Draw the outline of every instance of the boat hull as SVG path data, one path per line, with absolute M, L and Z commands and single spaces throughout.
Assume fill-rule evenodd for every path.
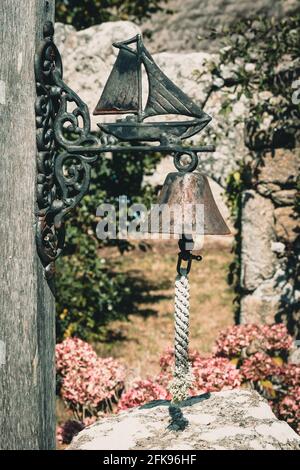
M 123 121 L 112 123 L 98 124 L 101 130 L 110 135 L 112 135 L 122 141 L 158 141 L 162 142 L 183 139 L 190 137 L 197 133 L 205 127 L 211 119 L 197 119 L 197 120 L 166 122 L 143 122 L 139 123 L 134 121 Z

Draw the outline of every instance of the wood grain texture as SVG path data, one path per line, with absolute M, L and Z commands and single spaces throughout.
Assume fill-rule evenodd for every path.
M 35 241 L 35 206 L 36 154 L 34 105 L 35 99 L 34 57 L 37 42 L 42 38 L 42 28 L 44 21 L 54 19 L 54 0 L 28 0 L 20 2 L 13 0 L 1 0 L 0 5 L 0 129 L 0 206 L 1 210 L 0 229 L 0 340 L 6 343 L 6 363 L 0 366 L 0 449 L 53 449 L 55 445 L 55 404 L 54 356 L 55 334 L 55 309 L 53 297 L 44 278 L 41 264 L 37 256 Z

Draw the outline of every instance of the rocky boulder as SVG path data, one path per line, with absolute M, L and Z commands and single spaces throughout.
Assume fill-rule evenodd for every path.
M 233 390 L 201 395 L 191 398 L 182 403 L 181 407 L 172 407 L 168 401 L 156 401 L 107 418 L 103 418 L 93 425 L 86 428 L 73 439 L 69 449 L 86 450 L 217 450 L 259 450 L 263 449 L 272 450 L 285 450 L 300 449 L 300 438 L 289 426 L 286 422 L 280 421 L 276 418 L 267 402 L 255 391 L 237 390 Z
M 207 50 L 215 52 L 220 46 L 220 42 L 218 36 L 211 34 L 214 29 L 218 31 L 221 27 L 229 26 L 241 18 L 264 14 L 278 18 L 282 18 L 288 13 L 295 12 L 299 5 L 298 0 L 257 0 L 254 2 L 247 0 L 187 0 L 168 0 L 165 11 L 156 14 L 143 24 L 143 31 L 148 32 L 151 36 L 151 44 L 154 49 L 158 51 Z M 168 14 L 169 10 L 173 14 Z

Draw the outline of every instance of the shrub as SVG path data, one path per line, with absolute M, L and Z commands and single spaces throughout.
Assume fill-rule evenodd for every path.
M 72 440 L 72 438 L 85 428 L 84 424 L 78 421 L 74 420 L 67 420 L 63 425 L 58 427 L 56 433 L 56 437 L 59 443 L 66 444 L 70 444 Z
M 220 333 L 214 351 L 216 356 L 226 357 L 238 365 L 242 380 L 242 384 L 253 387 L 268 400 L 278 418 L 285 419 L 299 433 L 300 427 L 300 406 L 299 399 L 300 365 L 286 363 L 293 344 L 293 338 L 288 334 L 286 326 L 282 324 L 266 325 L 247 324 L 230 327 Z
M 167 400 L 171 398 L 170 394 L 165 387 L 160 384 L 154 380 L 149 378 L 145 380 L 138 380 L 134 382 L 132 386 L 127 392 L 123 393 L 120 400 L 118 404 L 118 411 L 124 410 L 130 408 L 143 405 L 148 402 L 155 400 Z
M 252 354 L 259 351 L 262 351 L 272 356 L 285 357 L 292 346 L 293 341 L 284 324 L 275 324 L 271 326 L 265 325 L 247 324 L 229 327 L 220 333 L 216 341 L 214 352 L 216 356 L 227 357 L 231 359 L 238 358 Z
M 191 393 L 195 395 L 206 392 L 211 392 L 234 389 L 240 386 L 241 382 L 240 374 L 236 367 L 230 361 L 225 358 L 202 358 L 199 356 L 193 365 L 193 372 L 195 379 Z
M 65 23 L 71 24 L 78 29 L 82 29 L 106 21 L 117 20 L 119 19 L 124 20 L 133 19 L 139 21 L 146 17 L 148 17 L 155 12 L 161 10 L 161 3 L 166 3 L 167 0 L 164 1 L 160 0 L 58 0 L 56 3 L 56 19 Z
M 243 325 L 231 327 L 220 333 L 216 343 L 215 355 L 203 358 L 197 351 L 191 351 L 189 355 L 192 373 L 194 378 L 190 393 L 193 396 L 205 393 L 231 389 L 243 386 L 254 388 L 267 399 L 278 417 L 287 421 L 296 431 L 300 433 L 300 365 L 285 362 L 292 345 L 292 340 L 283 325 Z M 172 379 L 172 373 L 174 366 L 174 354 L 171 348 L 167 349 L 160 359 L 161 370 L 156 377 L 136 380 L 128 390 L 124 391 L 125 370 L 116 360 L 109 358 L 99 358 L 91 346 L 78 338 L 69 338 L 56 346 L 56 364 L 58 376 L 60 378 L 58 391 L 67 405 L 74 413 L 75 417 L 85 425 L 89 425 L 97 418 L 108 412 L 119 411 L 142 405 L 154 400 L 171 400 L 169 385 Z M 80 425 L 70 422 L 58 430 L 59 440 L 66 442 L 70 437 L 71 431 L 77 432 Z M 249 347 L 259 338 L 260 350 Z
M 59 393 L 67 406 L 73 411 L 76 418 L 83 423 L 90 423 L 90 418 L 100 416 L 102 412 L 112 410 L 113 404 L 117 402 L 120 395 L 124 387 L 125 369 L 115 360 L 111 358 L 99 358 L 90 345 L 77 338 L 68 338 L 56 346 L 56 368 L 59 379 Z
M 275 414 L 281 419 L 285 419 L 296 431 L 300 431 L 300 398 L 299 394 L 300 374 L 300 366 L 286 363 L 288 354 L 292 347 L 293 341 L 286 328 L 283 324 L 276 324 L 271 326 L 248 324 L 229 327 L 220 333 L 214 349 L 214 356 L 206 358 L 201 357 L 197 351 L 190 351 L 190 361 L 194 380 L 190 393 L 192 395 L 229 389 L 244 386 L 254 388 L 268 400 Z M 156 378 L 145 381 L 137 381 L 122 397 L 118 409 L 125 409 L 144 404 L 152 399 L 169 399 L 168 386 L 172 378 L 172 370 L 174 366 L 174 355 L 172 349 L 167 349 L 160 359 L 161 370 Z
M 239 371 L 236 368 L 228 359 L 222 358 L 202 358 L 197 351 L 191 351 L 190 355 L 191 369 L 194 379 L 192 387 L 189 394 L 193 396 L 204 393 L 237 388 L 241 384 Z M 119 403 L 118 410 L 122 410 L 142 405 L 152 400 L 165 399 L 169 400 L 172 398 L 169 391 L 169 385 L 172 379 L 172 371 L 174 364 L 174 355 L 173 350 L 169 347 L 165 352 L 160 359 L 161 370 L 157 377 L 153 379 L 149 378 L 146 380 L 139 380 L 134 383 L 130 390 L 123 394 Z
M 86 340 L 100 340 L 105 333 L 105 326 L 109 321 L 119 319 L 126 319 L 128 314 L 135 311 L 136 287 L 136 280 L 131 276 L 116 272 L 116 263 L 112 263 L 101 255 L 101 248 L 108 244 L 116 245 L 121 253 L 134 247 L 127 241 L 123 240 L 101 241 L 96 238 L 96 228 L 98 221 L 96 214 L 97 207 L 104 202 L 116 204 L 119 196 L 126 194 L 129 199 L 129 204 L 136 202 L 142 202 L 148 205 L 154 194 L 154 189 L 143 184 L 143 177 L 152 173 L 160 158 L 158 154 L 150 156 L 136 153 L 128 154 L 116 154 L 110 159 L 104 158 L 98 161 L 92 171 L 89 193 L 84 197 L 79 206 L 69 216 L 65 247 L 63 256 L 56 263 L 57 275 L 56 279 L 57 297 L 57 319 L 56 323 L 57 337 L 59 341 L 70 336 L 76 336 Z
M 300 435 L 300 385 L 290 390 L 288 394 L 282 400 L 279 404 L 278 411 L 277 410 L 278 417 L 288 422 L 295 430 Z
M 196 395 L 202 393 L 217 391 L 224 389 L 230 389 L 238 387 L 240 384 L 239 372 L 234 365 L 227 358 L 214 358 L 216 357 L 203 358 L 197 351 L 193 350 L 188 354 L 194 379 L 193 385 L 190 391 L 191 395 Z M 174 367 L 174 351 L 171 349 L 167 349 L 160 359 L 161 371 L 157 379 L 166 386 L 168 386 L 168 382 L 172 379 L 172 371 Z

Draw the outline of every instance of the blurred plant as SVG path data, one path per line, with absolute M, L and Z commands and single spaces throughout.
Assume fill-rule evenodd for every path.
M 230 116 L 235 105 L 241 105 L 242 112 L 234 113 L 233 127 L 242 123 L 244 130 L 244 141 L 249 150 L 249 154 L 234 172 L 227 178 L 226 191 L 227 198 L 235 224 L 236 232 L 234 250 L 235 257 L 229 271 L 228 281 L 234 287 L 236 295 L 236 320 L 239 320 L 240 301 L 243 291 L 241 284 L 241 208 L 243 191 L 256 187 L 256 177 L 264 161 L 266 152 L 276 148 L 295 148 L 300 137 L 300 105 L 298 100 L 292 100 L 296 80 L 300 78 L 300 15 L 299 8 L 297 13 L 278 20 L 265 16 L 242 19 L 216 33 L 223 43 L 219 56 L 208 64 L 212 77 L 212 83 L 207 92 L 205 103 L 214 92 L 221 92 L 221 104 L 220 115 L 226 118 Z M 288 266 L 292 283 L 297 282 L 298 277 L 299 238 L 289 251 Z M 284 298 L 277 320 L 291 323 L 291 330 L 295 330 L 295 319 L 299 305 L 284 304 Z M 205 71 L 195 74 L 196 80 L 200 78 Z M 216 133 L 216 141 L 220 138 L 222 131 Z
M 69 409 L 72 410 L 77 420 L 85 424 L 90 424 L 92 418 L 99 417 L 103 412 L 112 411 L 114 405 L 118 400 L 124 387 L 125 371 L 124 367 L 118 362 L 111 358 L 100 358 L 89 344 L 77 338 L 68 338 L 61 343 L 56 345 L 56 360 L 57 382 L 58 383 L 57 392 L 62 398 Z
M 267 399 L 278 417 L 287 421 L 296 431 L 300 433 L 300 365 L 287 363 L 288 354 L 292 349 L 293 341 L 283 324 L 267 325 L 248 324 L 230 327 L 220 333 L 212 356 L 203 358 L 197 351 L 191 351 L 189 355 L 194 380 L 190 392 L 191 396 L 241 387 L 252 388 L 256 390 Z M 160 358 L 160 373 L 156 376 L 141 380 L 137 379 L 128 390 L 124 390 L 125 371 L 117 361 L 110 358 L 103 359 L 98 357 L 91 346 L 76 338 L 70 338 L 56 346 L 56 363 L 58 378 L 58 392 L 65 402 L 67 407 L 74 412 L 74 417 L 86 426 L 93 423 L 97 418 L 113 411 L 119 411 L 142 405 L 154 400 L 171 400 L 169 388 L 174 366 L 174 351 L 169 347 Z M 62 443 L 69 440 L 72 429 L 77 433 L 80 426 L 72 421 L 58 429 L 58 437 Z
M 194 378 L 193 384 L 190 393 L 191 397 L 204 393 L 233 389 L 239 387 L 241 382 L 239 370 L 228 359 L 217 357 L 202 358 L 197 351 L 191 351 L 189 355 L 191 366 L 191 371 Z M 144 404 L 152 400 L 170 400 L 171 396 L 169 389 L 169 385 L 172 380 L 172 373 L 174 365 L 174 351 L 170 348 L 165 351 L 160 360 L 161 372 L 154 378 L 149 378 L 146 380 L 139 380 L 135 381 L 130 389 L 122 395 L 118 405 L 118 410 L 123 410 Z
M 284 420 L 300 434 L 300 386 L 297 386 L 289 391 L 288 393 L 282 400 L 279 404 L 277 413 L 278 417 Z
M 117 205 L 119 196 L 126 195 L 128 199 L 128 204 L 135 202 L 142 202 L 149 206 L 154 194 L 155 189 L 143 183 L 143 176 L 152 174 L 160 158 L 159 154 L 142 156 L 136 152 L 131 154 L 115 154 L 111 159 L 105 158 L 98 161 L 92 171 L 89 193 L 84 198 L 76 209 L 70 214 L 66 236 L 66 242 L 63 256 L 58 259 L 56 268 L 57 272 L 56 280 L 57 296 L 57 337 L 59 341 L 70 336 L 78 336 L 84 339 L 100 339 L 104 333 L 103 326 L 108 322 L 115 319 L 126 318 L 129 313 L 135 311 L 135 301 L 136 281 L 127 276 L 116 272 L 111 262 L 101 255 L 101 249 L 106 245 L 116 245 L 120 252 L 133 249 L 133 245 L 126 240 L 115 240 L 99 241 L 96 236 L 96 227 L 99 220 L 96 216 L 96 209 L 101 203 L 105 202 Z M 140 248 L 145 249 L 145 243 L 140 243 Z
M 170 394 L 167 389 L 157 382 L 158 381 L 148 378 L 144 380 L 137 380 L 133 383 L 131 388 L 127 391 L 123 393 L 120 400 L 118 404 L 118 411 L 124 410 L 130 408 L 142 405 L 151 401 L 158 400 L 168 400 L 171 398 Z
M 244 190 L 251 187 L 252 174 L 250 165 L 243 162 L 238 165 L 238 169 L 233 172 L 227 177 L 225 191 L 225 195 L 232 219 L 234 221 L 235 237 L 232 250 L 234 254 L 234 259 L 230 264 L 227 279 L 229 285 L 233 287 L 235 295 L 234 301 L 235 309 L 234 313 L 236 322 L 238 323 L 240 311 L 240 302 L 242 291 L 240 280 L 241 278 L 241 264 L 242 224 L 242 195 Z
M 77 29 L 83 29 L 103 22 L 117 20 L 134 20 L 139 22 L 143 19 L 150 17 L 155 12 L 163 10 L 162 4 L 166 4 L 168 0 L 58 0 L 56 3 L 56 20 L 64 23 L 71 24 Z
M 240 386 L 254 388 L 269 401 L 275 414 L 281 419 L 286 419 L 293 428 L 298 432 L 300 431 L 300 399 L 299 395 L 300 373 L 300 366 L 295 364 L 287 364 L 288 353 L 292 350 L 293 341 L 284 324 L 266 325 L 249 324 L 230 327 L 220 333 L 214 351 L 214 356 L 202 358 L 197 351 L 190 351 L 190 359 L 194 382 L 190 392 L 191 396 L 211 392 L 236 388 Z M 172 349 L 167 349 L 160 359 L 161 370 L 157 377 L 142 381 L 136 381 L 131 389 L 122 395 L 118 408 L 122 410 L 147 403 L 151 399 L 170 399 L 168 385 L 172 378 L 172 371 L 174 364 L 174 355 Z
M 258 383 L 262 381 L 262 386 L 268 380 L 275 376 L 278 377 L 281 371 L 280 367 L 273 359 L 273 358 L 262 352 L 257 352 L 248 358 L 242 359 L 240 369 L 243 376 L 246 380 L 258 385 Z M 272 399 L 276 395 L 271 383 L 266 387 L 272 390 Z
M 245 122 L 245 137 L 247 145 L 255 144 L 256 150 L 260 147 L 294 147 L 295 143 L 293 135 L 293 131 L 299 126 L 300 108 L 298 104 L 292 102 L 293 86 L 294 81 L 300 76 L 300 64 L 299 60 L 300 44 L 300 13 L 278 20 L 263 16 L 243 19 L 224 29 L 221 33 L 223 45 L 221 49 L 219 61 L 211 65 L 212 74 L 214 78 L 211 92 L 220 89 L 233 89 L 236 94 L 236 101 L 242 100 L 247 103 L 247 118 Z M 233 105 L 232 98 L 227 99 L 223 103 L 221 111 Z M 255 142 L 249 142 L 250 134 L 255 134 Z M 237 122 L 244 122 L 244 116 L 237 117 Z
M 214 352 L 215 356 L 226 357 L 232 359 L 237 359 L 244 358 L 258 352 L 263 352 L 273 356 L 282 357 L 282 359 L 287 357 L 288 353 L 292 347 L 293 343 L 292 337 L 288 333 L 284 324 L 275 324 L 271 326 L 267 325 L 251 324 L 246 324 L 244 325 L 238 325 L 229 327 L 220 333 L 216 341 Z
M 74 436 L 78 434 L 79 432 L 85 428 L 85 426 L 82 422 L 74 420 L 68 420 L 60 426 L 58 426 L 56 433 L 56 438 L 59 443 L 64 444 L 70 444 Z
M 288 419 L 289 424 L 298 432 L 300 431 L 300 402 L 299 398 L 300 366 L 296 364 L 287 363 L 288 357 L 293 348 L 293 339 L 288 333 L 286 326 L 282 324 L 266 325 L 247 324 L 230 327 L 220 333 L 216 341 L 214 352 L 216 356 L 225 357 L 238 366 L 242 379 L 242 384 L 253 387 L 268 400 L 275 414 L 282 419 Z
M 239 387 L 240 383 L 239 371 L 236 368 L 227 358 L 215 357 L 203 358 L 197 351 L 193 350 L 189 354 L 189 358 L 191 366 L 191 370 L 194 380 L 190 393 L 192 396 L 204 393 L 229 389 Z M 172 373 L 174 366 L 174 351 L 171 349 L 167 349 L 160 359 L 161 371 L 157 379 L 159 382 L 167 387 L 172 378 Z

